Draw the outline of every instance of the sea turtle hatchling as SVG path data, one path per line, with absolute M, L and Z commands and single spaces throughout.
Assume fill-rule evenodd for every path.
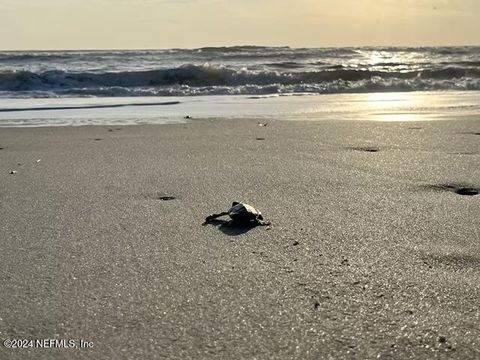
M 266 226 L 271 224 L 264 220 L 262 214 L 252 206 L 244 203 L 238 202 L 233 202 L 231 207 L 228 211 L 210 215 L 205 219 L 205 223 L 208 223 L 215 219 L 219 217 L 228 215 L 234 223 L 245 225 L 250 225 L 257 226 L 255 225 Z

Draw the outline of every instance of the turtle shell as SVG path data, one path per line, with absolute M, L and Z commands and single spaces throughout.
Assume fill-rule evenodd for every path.
M 233 221 L 241 223 L 246 223 L 258 220 L 262 220 L 263 218 L 260 212 L 250 205 L 242 203 L 234 202 L 228 212 Z

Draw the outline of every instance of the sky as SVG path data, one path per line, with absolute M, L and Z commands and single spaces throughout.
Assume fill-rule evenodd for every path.
M 480 0 L 0 0 L 0 50 L 63 49 L 129 49 L 194 48 L 208 46 L 260 45 L 303 47 L 358 46 L 380 45 L 387 46 L 425 46 L 480 45 Z

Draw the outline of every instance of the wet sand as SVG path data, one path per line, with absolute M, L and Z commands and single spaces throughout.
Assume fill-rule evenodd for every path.
M 480 195 L 474 195 L 480 187 L 480 119 L 474 117 L 468 120 L 402 123 L 338 121 L 306 122 L 268 121 L 268 126 L 258 126 L 258 121 L 195 120 L 189 124 L 112 127 L 94 126 L 77 127 L 0 129 L 0 339 L 69 339 L 93 341 L 93 349 L 0 349 L 1 359 L 262 359 L 377 358 L 414 359 L 449 358 L 462 359 L 480 357 Z M 233 200 L 246 202 L 258 208 L 273 225 L 248 229 L 219 225 L 201 226 L 206 215 L 228 209 Z

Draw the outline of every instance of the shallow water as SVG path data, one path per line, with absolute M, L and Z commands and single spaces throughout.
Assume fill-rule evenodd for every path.
M 0 107 L 0 127 L 25 126 L 111 125 L 156 124 L 180 123 L 202 119 L 224 118 L 229 119 L 255 118 L 260 121 L 281 120 L 321 121 L 326 120 L 416 121 L 450 119 L 474 116 L 480 114 L 480 91 L 459 92 L 450 90 L 449 92 L 412 92 L 320 95 L 288 96 L 194 96 L 172 97 L 55 98 L 39 99 L 35 98 L 25 99 L 2 99 Z

